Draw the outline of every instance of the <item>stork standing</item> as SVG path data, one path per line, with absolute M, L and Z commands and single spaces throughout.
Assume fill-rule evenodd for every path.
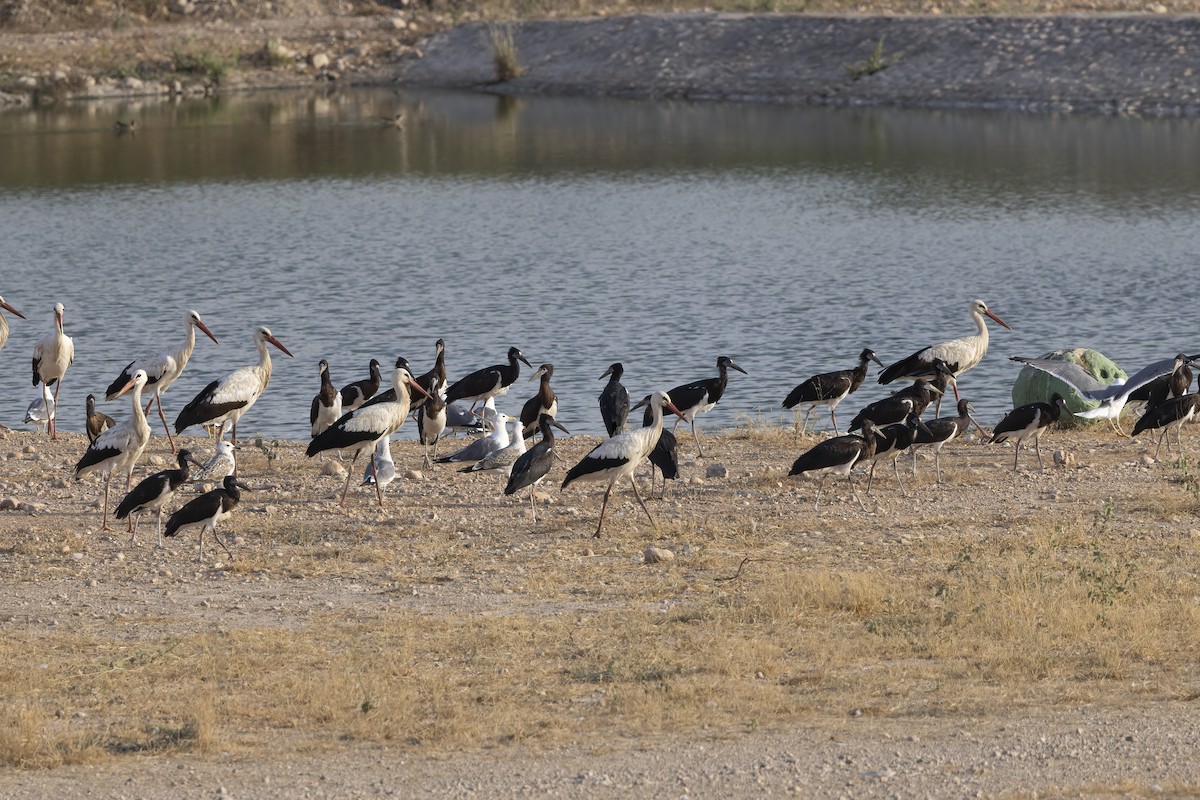
M 858 412 L 852 420 L 849 429 L 850 433 L 863 427 L 863 422 L 868 419 L 878 427 L 902 422 L 911 414 L 921 415 L 936 396 L 940 396 L 940 392 L 930 383 L 919 377 L 912 386 L 868 405 Z
M 624 431 L 630 409 L 628 392 L 621 382 L 624 370 L 623 365 L 619 362 L 615 362 L 601 375 L 599 379 L 610 377 L 599 397 L 599 404 L 601 415 L 609 437 Z
M 115 426 L 115 422 L 112 417 L 96 410 L 96 399 L 94 395 L 88 394 L 85 405 L 86 410 L 85 427 L 89 442 L 94 442 L 99 435 Z
M 199 554 L 198 561 L 203 561 L 204 532 L 209 530 L 218 543 L 232 560 L 232 554 L 216 532 L 216 527 L 218 523 L 231 515 L 241 500 L 240 489 L 250 489 L 233 475 L 224 477 L 222 485 L 190 501 L 172 515 L 168 520 L 163 535 L 167 537 L 172 537 L 189 528 L 199 527 L 200 531 Z
M 799 406 L 807 406 L 801 428 L 806 430 L 811 412 L 819 405 L 826 405 L 829 409 L 835 434 L 839 433 L 836 418 L 836 407 L 847 397 L 861 386 L 867 374 L 869 362 L 874 362 L 882 367 L 882 363 L 873 350 L 866 348 L 860 354 L 858 366 L 852 369 L 828 372 L 814 375 L 798 385 L 787 395 L 782 404 L 782 408 L 789 409 Z
M 322 358 L 319 363 L 320 387 L 319 392 L 314 397 L 311 405 L 310 414 L 311 435 L 316 436 L 326 429 L 342 415 L 341 394 L 331 381 L 328 361 Z
M 342 414 L 356 410 L 373 397 L 378 391 L 382 380 L 381 369 L 381 363 L 375 359 L 371 359 L 369 363 L 369 377 L 346 385 L 340 389 Z
M 32 385 L 37 386 L 39 382 L 55 386 L 54 401 L 57 408 L 63 378 L 66 371 L 73 361 L 74 345 L 72 338 L 64 334 L 63 321 L 65 308 L 61 302 L 54 305 L 55 330 L 34 345 L 32 361 Z M 56 425 L 54 420 L 50 420 L 48 426 L 52 440 L 57 440 Z
M 24 418 L 25 423 L 34 423 L 36 431 L 40 432 L 46 428 L 50 422 L 56 418 L 56 407 L 48 387 L 44 384 L 40 384 L 40 396 L 34 399 L 27 408 Z
M 0 348 L 3 348 L 9 336 L 9 325 L 3 313 L 0 313 Z M 22 319 L 26 319 L 25 315 L 12 306 L 0 296 L 0 309 L 5 310 Z
M 445 393 L 447 386 L 447 371 L 445 365 L 445 344 L 443 339 L 439 338 L 435 343 L 435 361 L 433 366 L 428 372 L 416 377 L 416 383 L 422 387 L 431 396 L 441 396 Z
M 831 474 L 844 476 L 848 481 L 852 495 L 865 512 L 867 508 L 855 491 L 851 472 L 854 466 L 861 461 L 869 460 L 873 455 L 876 447 L 875 426 L 869 418 L 862 422 L 862 435 L 851 433 L 822 441 L 798 457 L 789 471 L 789 476 L 813 474 L 820 477 L 813 509 L 817 510 L 826 477 Z
M 507 364 L 500 364 L 476 370 L 457 381 L 447 389 L 445 400 L 448 404 L 460 400 L 472 400 L 470 410 L 474 410 L 475 406 L 480 402 L 507 392 L 509 386 L 519 378 L 520 362 L 531 367 L 530 363 L 517 347 L 509 347 Z
M 654 449 L 662 432 L 664 408 L 684 419 L 684 413 L 673 401 L 669 393 L 660 391 L 652 394 L 649 403 L 651 417 L 649 425 L 611 437 L 595 447 L 582 460 L 569 470 L 560 487 L 565 488 L 576 480 L 608 482 L 602 501 L 599 520 L 594 537 L 600 537 L 608 500 L 616 481 L 626 477 L 630 479 L 635 497 L 656 530 L 657 525 L 641 497 L 633 477 L 634 472 Z
M 1194 419 L 1200 410 L 1200 394 L 1190 394 L 1179 397 L 1171 398 L 1146 411 L 1133 428 L 1133 437 L 1144 431 L 1154 429 L 1164 429 L 1155 451 L 1155 458 L 1157 460 L 1164 438 L 1170 453 L 1170 433 L 1174 431 L 1181 456 L 1183 449 L 1180 431 L 1184 424 Z
M 175 422 L 176 433 L 180 433 L 188 427 L 200 424 L 229 422 L 232 426 L 232 440 L 237 443 L 236 428 L 238 420 L 251 408 L 268 385 L 272 374 L 272 361 L 267 345 L 271 344 L 290 358 L 291 353 L 264 325 L 255 329 L 252 337 L 258 352 L 259 359 L 257 364 L 246 366 L 210 383 L 183 408 Z
M 107 511 L 110 486 L 113 471 L 126 471 L 126 490 L 130 484 L 133 470 L 150 437 L 150 429 L 141 405 L 142 392 L 147 380 L 145 372 L 138 369 L 126 385 L 117 393 L 118 397 L 132 389 L 132 412 L 131 417 L 100 435 L 88 448 L 75 467 L 76 480 L 93 471 L 102 470 L 106 474 L 102 529 L 107 531 Z
M 938 418 L 925 423 L 925 430 L 918 430 L 917 436 L 912 445 L 913 455 L 913 474 L 916 475 L 916 447 L 932 445 L 934 450 L 937 483 L 941 484 L 940 459 L 940 451 L 946 444 L 964 434 L 973 422 L 970 412 L 973 408 L 966 398 L 960 398 L 957 404 L 958 417 Z
M 447 406 L 437 393 L 429 393 L 417 410 L 416 418 L 419 439 L 425 450 L 422 464 L 431 469 L 433 462 L 431 457 L 436 456 L 437 444 L 447 425 Z M 421 386 L 418 379 L 417 385 Z
M 396 393 L 396 401 L 365 404 L 360 408 L 345 414 L 326 430 L 312 439 L 306 451 L 307 456 L 312 457 L 327 450 L 354 451 L 347 473 L 347 477 L 339 505 L 343 507 L 353 471 L 354 462 L 363 449 L 373 449 L 380 439 L 385 439 L 401 427 L 410 412 L 410 390 L 425 394 L 424 389 L 417 385 L 407 367 L 407 360 L 398 358 L 392 376 L 392 383 Z M 378 503 L 382 507 L 384 503 L 380 485 L 377 481 L 375 485 Z
M 557 397 L 550 385 L 554 370 L 553 364 L 547 363 L 542 365 L 530 376 L 529 381 L 540 378 L 538 392 L 523 405 L 519 418 L 522 424 L 522 435 L 526 438 L 533 436 L 539 425 L 540 416 L 544 414 L 555 418 L 558 411 L 558 404 Z
M 667 393 L 680 411 L 680 418 L 689 422 L 699 458 L 704 456 L 697 434 L 695 419 L 698 414 L 711 410 L 722 397 L 728 384 L 728 370 L 733 369 L 745 374 L 749 374 L 729 357 L 723 355 L 718 357 L 717 364 L 719 375 L 714 378 L 703 379 L 675 387 Z M 677 429 L 680 420 L 676 419 L 672 431 Z
M 519 457 L 527 451 L 526 440 L 521 434 L 521 427 L 520 420 L 512 417 L 506 417 L 503 424 L 511 427 L 510 444 L 502 449 L 493 451 L 470 466 L 459 470 L 460 472 L 469 473 L 485 471 L 501 471 L 506 479 L 510 477 L 515 463 Z
M 879 384 L 887 384 L 899 379 L 914 380 L 920 377 L 931 381 L 934 377 L 934 360 L 939 358 L 952 366 L 956 378 L 978 364 L 987 352 L 989 341 L 989 333 L 984 317 L 989 318 L 1010 331 L 1010 326 L 989 309 L 984 301 L 975 298 L 968 305 L 968 312 L 977 327 L 977 334 L 948 341 L 919 350 L 907 357 L 885 368 L 878 378 Z M 955 383 L 955 395 L 958 400 L 958 391 Z
M 913 445 L 918 435 L 922 433 L 931 436 L 933 435 L 921 420 L 918 414 L 910 414 L 903 423 L 898 423 L 875 429 L 875 450 L 869 459 L 871 463 L 866 494 L 870 496 L 875 468 L 880 461 L 891 460 L 897 482 L 902 494 L 907 497 L 908 493 L 903 485 L 898 468 L 898 458 L 901 453 Z
M 195 329 L 199 329 L 215 343 L 220 344 L 195 310 L 188 310 L 183 316 L 185 327 L 185 338 L 177 347 L 157 352 L 132 361 L 109 386 L 106 391 L 106 400 L 113 400 L 120 389 L 138 369 L 143 370 L 148 375 L 147 388 L 151 395 L 145 410 L 148 415 L 152 403 L 157 401 L 158 413 L 166 431 L 172 452 L 176 450 L 161 402 L 161 395 L 179 378 L 191 357 L 196 343 Z
M 554 448 L 553 420 L 548 414 L 541 414 L 538 422 L 542 437 L 535 445 L 517 458 L 510 471 L 508 481 L 504 490 L 504 495 L 511 495 L 523 488 L 530 487 L 530 496 L 531 508 L 534 524 L 538 522 L 534 487 L 541 482 L 548 473 L 555 459 Z
M 661 471 L 663 478 L 663 487 L 659 497 L 664 498 L 667 479 L 676 480 L 679 476 L 678 449 L 676 436 L 670 431 L 663 428 L 660 433 L 658 441 L 647 457 L 651 465 L 651 487 L 650 492 L 652 496 L 655 480 L 655 470 Z M 652 425 L 653 413 L 650 404 L 652 395 L 648 395 L 632 408 L 645 407 L 643 422 L 643 427 Z
M 177 468 L 159 471 L 144 479 L 129 492 L 117 507 L 116 519 L 127 519 L 133 514 L 137 515 L 137 521 L 130 520 L 131 545 L 136 545 L 136 531 L 142 515 L 146 511 L 158 510 L 158 532 L 157 545 L 160 549 L 163 545 L 162 536 L 163 508 L 172 499 L 179 488 L 190 479 L 190 466 L 194 461 L 189 450 L 183 447 L 177 454 Z
M 1001 443 L 1010 438 L 1016 442 L 1013 471 L 1016 471 L 1022 442 L 1030 437 L 1034 442 L 1040 469 L 1044 474 L 1044 465 L 1040 452 L 1040 437 L 1046 428 L 1058 421 L 1062 413 L 1066 408 L 1065 400 L 1059 393 L 1054 393 L 1049 404 L 1041 402 L 1025 404 L 1010 411 L 993 430 L 993 434 L 988 443 Z

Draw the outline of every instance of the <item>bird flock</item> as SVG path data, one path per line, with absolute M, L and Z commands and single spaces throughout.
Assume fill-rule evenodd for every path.
M 448 381 L 445 340 L 437 339 L 433 367 L 418 375 L 403 356 L 396 358 L 385 389 L 382 363 L 372 358 L 366 378 L 336 387 L 326 358 L 318 363 L 318 388 L 310 407 L 311 440 L 305 453 L 311 458 L 334 453 L 351 457 L 338 505 L 344 506 L 358 455 L 369 453 L 363 484 L 373 486 L 378 505 L 385 505 L 384 490 L 397 473 L 390 449 L 391 436 L 412 418 L 426 465 L 450 464 L 465 474 L 500 472 L 506 479 L 504 495 L 528 490 L 534 524 L 538 521 L 534 488 L 550 475 L 556 461 L 555 430 L 571 433 L 557 421 L 558 399 L 552 386 L 554 364 L 542 363 L 528 380 L 539 384 L 515 417 L 496 411 L 496 403 L 531 365 L 519 348 L 510 346 L 505 361 L 473 371 L 453 382 Z M 220 344 L 197 311 L 183 314 L 184 336 L 178 345 L 134 358 L 103 392 L 106 401 L 130 396 L 130 415 L 119 421 L 96 410 L 95 394 L 87 396 L 86 423 L 89 445 L 74 467 L 77 479 L 94 472 L 104 475 L 102 530 L 107 530 L 112 477 L 124 475 L 124 494 L 114 516 L 127 522 L 133 543 L 142 513 L 157 512 L 158 542 L 192 528 L 200 530 L 200 559 L 207 532 L 229 553 L 216 527 L 234 511 L 248 486 L 238 475 L 236 460 L 237 424 L 270 385 L 273 349 L 291 357 L 289 349 L 263 325 L 252 330 L 258 360 L 211 381 L 178 411 L 173 433 L 202 425 L 216 437 L 215 455 L 202 465 L 187 448 L 177 450 L 163 405 L 163 394 L 181 377 L 197 346 L 196 330 Z M 814 508 L 818 508 L 827 476 L 845 476 L 855 500 L 866 509 L 852 482 L 856 468 L 866 472 L 869 496 L 877 464 L 890 462 L 900 491 L 906 494 L 897 462 L 904 453 L 922 447 L 933 447 L 938 484 L 942 481 L 941 449 L 976 425 L 987 443 L 1015 442 L 1013 469 L 1019 469 L 1020 448 L 1031 441 L 1043 471 L 1039 436 L 1067 410 L 1063 394 L 1012 409 L 989 434 L 972 416 L 973 405 L 957 391 L 960 377 L 983 360 L 989 345 L 988 319 L 1011 330 L 982 300 L 971 300 L 967 310 L 976 327 L 975 334 L 925 347 L 887 366 L 871 348 L 862 349 L 855 367 L 814 375 L 797 384 L 780 405 L 803 414 L 803 430 L 817 406 L 827 407 L 835 435 L 818 442 L 795 459 L 789 474 L 818 478 Z M 657 526 L 633 475 L 645 464 L 665 482 L 679 475 L 677 425 L 687 421 L 698 458 L 704 456 L 696 419 L 723 399 L 731 371 L 749 374 L 727 355 L 716 358 L 717 375 L 650 393 L 631 407 L 620 361 L 605 369 L 597 403 L 608 437 L 567 470 L 560 488 L 579 482 L 605 483 L 595 535 L 600 537 L 612 490 L 626 479 L 651 524 Z M 1119 415 L 1132 402 L 1147 406 L 1132 433 L 1161 428 L 1168 451 L 1181 426 L 1200 412 L 1200 395 L 1188 393 L 1195 357 L 1182 353 L 1147 366 L 1127 381 L 1107 384 L 1069 361 L 1016 357 L 1011 359 L 1062 380 L 1079 397 L 1100 405 L 1077 416 L 1107 420 L 1120 434 Z M 53 305 L 54 329 L 32 348 L 32 382 L 40 391 L 25 417 L 55 440 L 60 389 L 74 358 L 74 341 L 64 332 L 65 307 Z M 866 381 L 871 363 L 880 366 L 879 384 L 910 380 L 910 385 L 859 409 L 842 435 L 835 410 Z M 130 489 L 135 469 L 151 438 L 150 409 L 155 406 L 178 466 L 151 474 Z M 197 480 L 219 484 L 173 511 L 164 524 L 163 517 L 181 487 Z M 450 455 L 437 457 L 437 444 L 446 432 L 465 430 L 481 435 Z M 0 349 L 6 344 L 10 328 L 3 311 L 23 320 L 26 316 L 0 297 Z M 955 392 L 955 415 L 940 416 L 945 391 Z M 629 414 L 644 407 L 641 424 L 630 424 Z M 667 412 L 676 418 L 670 431 L 663 426 Z M 932 404 L 935 418 L 922 418 Z

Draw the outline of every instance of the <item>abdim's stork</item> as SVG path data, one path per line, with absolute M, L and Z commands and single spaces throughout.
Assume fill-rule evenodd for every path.
M 861 461 L 869 460 L 874 454 L 876 445 L 875 426 L 869 418 L 862 423 L 862 435 L 847 434 L 822 441 L 798 457 L 789 471 L 789 476 L 813 474 L 819 476 L 818 490 L 814 502 L 814 511 L 818 508 L 824 482 L 829 473 L 845 476 L 850 486 L 851 493 L 865 512 L 866 508 L 855 491 L 851 474 L 852 468 Z
M 107 508 L 112 472 L 125 470 L 127 490 L 131 481 L 133 469 L 150 438 L 150 429 L 141 406 L 142 391 L 148 379 L 144 371 L 138 369 L 127 384 L 116 394 L 119 396 L 132 389 L 132 412 L 131 417 L 102 434 L 92 443 L 76 465 L 75 472 L 77 480 L 90 472 L 101 470 L 106 474 L 102 529 L 107 531 Z
M 34 345 L 32 361 L 32 385 L 37 386 L 39 382 L 50 386 L 55 385 L 54 400 L 57 408 L 62 379 L 73 360 L 74 344 L 72 339 L 63 332 L 63 319 L 65 308 L 61 302 L 54 305 L 55 330 Z M 52 439 L 57 439 L 55 422 L 51 420 L 48 426 Z
M 728 381 L 728 370 L 733 369 L 748 374 L 729 357 L 723 355 L 718 357 L 717 364 L 719 375 L 714 378 L 703 379 L 678 386 L 667 392 L 673 403 L 680 411 L 681 418 L 689 422 L 699 457 L 704 457 L 697 434 L 695 419 L 697 415 L 712 409 L 724 394 Z M 672 430 L 676 430 L 680 420 L 676 420 Z
M 1039 462 L 1040 469 L 1044 474 L 1044 465 L 1040 452 L 1040 437 L 1043 431 L 1052 424 L 1058 421 L 1066 407 L 1065 400 L 1060 394 L 1054 393 L 1049 404 L 1041 402 L 1030 403 L 1018 407 L 1009 412 L 994 429 L 991 439 L 987 443 L 1001 443 L 1011 438 L 1016 444 L 1014 455 L 1014 471 L 1016 471 L 1022 442 L 1029 437 L 1033 439 Z
M 530 500 L 534 523 L 538 521 L 536 511 L 536 501 L 534 497 L 534 488 L 548 473 L 554 461 L 554 447 L 553 420 L 548 414 L 542 414 L 539 419 L 539 428 L 543 438 L 524 453 L 518 456 L 510 470 L 508 482 L 504 490 L 504 495 L 511 495 L 523 488 L 530 487 Z
M 849 431 L 853 432 L 862 427 L 864 420 L 869 420 L 878 427 L 902 422 L 911 414 L 921 415 L 935 397 L 941 394 L 932 384 L 919 377 L 912 385 L 894 394 L 870 404 L 859 411 L 850 423 Z
M 630 409 L 628 392 L 621 382 L 624 370 L 621 362 L 615 362 L 601 375 L 599 379 L 610 377 L 599 397 L 599 405 L 602 418 L 609 437 L 616 435 L 624 430 Z
M 647 457 L 651 465 L 651 495 L 653 492 L 656 469 L 662 473 L 663 479 L 663 486 L 660 498 L 665 497 L 666 480 L 678 480 L 679 473 L 677 438 L 670 430 L 662 429 L 658 441 Z M 642 407 L 646 409 L 643 415 L 643 427 L 653 425 L 653 411 L 650 404 L 652 395 L 648 395 L 630 410 Z
M 867 348 L 861 352 L 858 366 L 852 369 L 828 372 L 814 375 L 798 385 L 787 395 L 782 404 L 782 408 L 789 409 L 799 406 L 807 406 L 801 428 L 807 428 L 809 417 L 816 406 L 825 404 L 829 409 L 835 434 L 839 433 L 836 418 L 836 408 L 840 402 L 860 387 L 867 374 L 869 362 L 874 362 L 882 367 L 882 363 L 873 350 Z
M 56 416 L 56 409 L 53 398 L 46 384 L 40 384 L 40 396 L 34 399 L 27 408 L 24 419 L 24 423 L 33 423 L 39 432 L 45 429 Z
M 117 507 L 116 519 L 127 519 L 132 513 L 137 515 L 136 523 L 131 520 L 131 545 L 136 545 L 136 530 L 143 512 L 158 510 L 158 535 L 157 546 L 162 548 L 162 520 L 164 507 L 173 497 L 175 493 L 190 477 L 190 464 L 195 462 L 189 450 L 181 448 L 177 455 L 178 468 L 159 471 L 144 479 L 129 492 Z
M 531 367 L 530 363 L 518 348 L 510 347 L 508 354 L 508 363 L 479 369 L 463 377 L 448 388 L 445 399 L 448 404 L 460 400 L 472 400 L 471 411 L 480 402 L 505 393 L 510 385 L 519 378 L 520 362 Z
M 230 516 L 241 500 L 240 489 L 250 489 L 247 485 L 238 480 L 234 475 L 228 475 L 220 486 L 190 501 L 177 511 L 168 520 L 163 535 L 167 537 L 172 537 L 191 527 L 200 527 L 199 553 L 198 560 L 203 561 L 204 532 L 208 530 L 232 560 L 232 554 L 216 532 L 217 523 Z
M 932 434 L 916 414 L 910 414 L 904 422 L 874 429 L 875 450 L 869 459 L 871 463 L 868 480 L 867 492 L 870 496 L 875 468 L 880 461 L 891 460 L 898 485 L 903 495 L 909 496 L 901 480 L 898 468 L 898 458 L 901 453 L 913 445 L 919 433 Z
M 607 503 L 615 483 L 622 478 L 628 477 L 633 487 L 635 497 L 656 529 L 656 524 L 640 495 L 633 477 L 634 472 L 655 448 L 662 430 L 664 408 L 683 418 L 685 413 L 672 401 L 669 393 L 660 391 L 652 394 L 649 403 L 651 417 L 649 425 L 611 437 L 594 448 L 582 460 L 569 470 L 561 485 L 563 489 L 576 480 L 595 481 L 607 480 L 608 484 L 603 497 L 599 520 L 594 536 L 600 537 Z
M 398 358 L 392 376 L 392 383 L 396 393 L 396 400 L 391 402 L 369 403 L 344 415 L 322 433 L 314 437 L 307 448 L 306 455 L 312 457 L 327 450 L 354 451 L 339 505 L 343 506 L 357 456 L 363 449 L 373 449 L 378 441 L 388 437 L 401 427 L 408 415 L 410 406 L 410 390 L 425 394 L 424 390 L 416 384 L 407 367 L 407 360 Z M 375 482 L 378 504 L 384 505 L 380 484 Z
M 458 471 L 468 473 L 486 471 L 501 471 L 506 479 L 510 477 L 515 463 L 520 456 L 526 452 L 526 442 L 525 437 L 521 435 L 521 425 L 518 419 L 511 417 L 506 417 L 503 424 L 511 427 L 510 444 L 506 447 L 489 453 L 470 466 Z
M 440 396 L 444 394 L 448 385 L 445 363 L 445 342 L 440 337 L 435 343 L 435 362 L 431 369 L 425 373 L 415 378 L 416 383 L 422 387 L 431 396 Z
M 1180 430 L 1184 424 L 1195 418 L 1200 409 L 1200 394 L 1190 394 L 1179 397 L 1171 398 L 1148 410 L 1137 422 L 1133 430 L 1134 436 L 1151 429 L 1164 429 L 1154 453 L 1157 460 L 1164 438 L 1167 442 L 1168 452 L 1170 452 L 1170 431 L 1175 430 L 1180 455 L 1183 451 Z
M 239 419 L 251 408 L 268 385 L 272 374 L 272 363 L 267 345 L 271 344 L 286 355 L 292 357 L 290 352 L 264 325 L 255 329 L 252 337 L 258 352 L 258 363 L 240 368 L 218 380 L 211 382 L 186 405 L 175 420 L 176 434 L 191 426 L 208 423 L 215 424 L 229 422 L 232 426 L 232 441 L 237 442 L 236 426 Z
M 984 301 L 975 298 L 968 305 L 968 311 L 977 328 L 976 334 L 923 348 L 884 369 L 877 380 L 881 384 L 887 384 L 900 379 L 913 380 L 920 378 L 932 381 L 934 377 L 934 360 L 939 358 L 953 366 L 955 378 L 978 364 L 987 352 L 989 341 L 989 333 L 984 317 L 989 318 L 1010 331 L 1010 326 L 989 309 Z M 959 397 L 955 383 L 955 397 Z
M 3 348 L 9 336 L 9 326 L 3 314 L 0 312 L 0 348 Z M 19 318 L 25 319 L 25 315 L 5 301 L 3 297 L 0 297 L 0 309 L 6 310 Z
M 329 365 L 326 359 L 321 359 L 319 363 L 320 387 L 311 404 L 310 415 L 311 435 L 316 436 L 326 429 L 342 415 L 341 394 L 332 382 L 329 373 Z
M 86 399 L 86 414 L 85 429 L 90 443 L 94 442 L 99 435 L 115 426 L 115 422 L 112 417 L 96 410 L 96 397 L 90 393 Z
M 423 464 L 427 467 L 432 468 L 432 457 L 436 456 L 436 448 L 439 440 L 446 427 L 447 421 L 447 406 L 438 393 L 429 393 L 417 410 L 416 417 L 419 439 L 424 448 Z M 417 385 L 421 386 L 418 379 Z
M 557 397 L 550 385 L 554 370 L 553 363 L 544 363 L 530 376 L 529 381 L 540 378 L 538 391 L 535 395 L 525 402 L 520 413 L 520 418 L 522 425 L 522 435 L 527 438 L 532 437 L 539 425 L 540 415 L 547 415 L 552 418 L 556 417 L 558 410 L 558 404 Z
M 147 390 L 151 396 L 145 408 L 148 414 L 151 403 L 157 401 L 158 412 L 168 436 L 168 440 L 173 452 L 175 448 L 161 403 L 161 395 L 180 377 L 194 350 L 196 342 L 195 329 L 199 329 L 215 343 L 219 344 L 212 333 L 202 320 L 198 312 L 191 310 L 184 313 L 185 335 L 183 340 L 177 347 L 150 354 L 131 362 L 106 390 L 106 400 L 112 400 L 133 374 L 140 369 L 148 375 Z
M 932 445 L 934 450 L 937 483 L 941 484 L 940 459 L 940 450 L 949 442 L 965 434 L 973 421 L 970 412 L 973 408 L 966 398 L 960 398 L 957 404 L 958 417 L 932 419 L 926 423 L 923 430 L 918 430 L 917 436 L 912 445 L 913 453 L 913 473 L 916 474 L 916 449 L 921 446 Z
M 372 358 L 369 363 L 369 377 L 346 385 L 341 390 L 341 402 L 342 414 L 358 409 L 377 393 L 382 380 L 380 362 Z M 388 402 L 395 398 L 389 398 Z

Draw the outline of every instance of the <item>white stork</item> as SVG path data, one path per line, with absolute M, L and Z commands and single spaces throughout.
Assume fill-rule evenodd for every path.
M 258 351 L 259 360 L 257 364 L 243 367 L 209 384 L 186 405 L 177 417 L 175 424 L 176 434 L 191 426 L 206 423 L 232 423 L 232 440 L 236 442 L 236 426 L 238 421 L 254 404 L 269 383 L 272 371 L 271 359 L 267 344 L 273 345 L 286 355 L 292 357 L 290 351 L 263 325 L 254 330 L 252 338 Z
M 145 406 L 147 415 L 153 402 L 157 401 L 158 413 L 166 431 L 172 452 L 176 451 L 161 403 L 161 395 L 180 377 L 194 350 L 196 342 L 195 329 L 199 329 L 215 343 L 220 344 L 195 310 L 188 310 L 183 316 L 185 335 L 183 341 L 175 348 L 162 350 L 142 357 L 130 363 L 106 390 L 106 400 L 112 400 L 135 372 L 141 368 L 148 376 L 147 386 L 151 397 Z
M 629 477 L 637 500 L 654 526 L 655 522 L 640 496 L 633 474 L 654 449 L 658 442 L 662 429 L 664 407 L 684 419 L 684 414 L 676 407 L 668 393 L 660 391 L 650 396 L 651 421 L 649 425 L 610 437 L 592 450 L 577 464 L 569 470 L 560 488 L 564 488 L 576 480 L 598 481 L 607 479 L 608 483 L 602 502 L 599 521 L 594 536 L 598 538 L 601 533 L 606 506 L 614 485 L 620 478 Z
M 351 412 L 346 413 L 327 429 L 312 439 L 306 451 L 307 456 L 311 457 L 328 450 L 353 450 L 353 454 L 339 505 L 343 506 L 353 471 L 354 462 L 361 451 L 373 448 L 380 439 L 385 439 L 401 427 L 409 413 L 411 399 L 410 390 L 428 396 L 424 389 L 417 384 L 408 369 L 406 359 L 398 358 L 392 376 L 392 381 L 396 399 L 392 401 L 368 403 Z M 384 506 L 380 485 L 377 481 L 375 485 L 379 505 Z
M 141 405 L 142 392 L 148 378 L 144 371 L 138 370 L 126 385 L 118 393 L 118 397 L 132 388 L 132 416 L 103 433 L 92 442 L 75 467 L 76 480 L 96 470 L 103 470 L 106 474 L 102 529 L 107 531 L 107 508 L 112 472 L 122 470 L 126 472 L 126 489 L 128 489 L 136 462 L 144 450 L 150 438 L 150 429 Z
M 3 348 L 9 336 L 9 327 L 7 321 L 2 313 L 0 313 L 0 348 Z M 6 310 L 20 318 L 25 319 L 25 315 L 6 302 L 3 297 L 0 297 L 0 309 Z
M 62 380 L 74 357 L 74 344 L 72 339 L 63 332 L 63 317 L 65 309 L 61 302 L 54 305 L 55 330 L 35 344 L 33 351 L 32 366 L 32 384 L 36 387 L 40 381 L 48 386 L 55 385 L 54 400 L 57 408 Z M 50 420 L 48 426 L 52 439 L 57 440 L 55 420 Z
M 899 379 L 914 380 L 921 377 L 931 382 L 935 377 L 934 359 L 942 359 L 951 367 L 956 378 L 979 363 L 987 352 L 989 341 L 989 333 L 984 317 L 988 317 L 1003 327 L 1010 330 L 1010 326 L 991 311 L 983 300 L 975 299 L 968 304 L 968 311 L 977 328 L 976 334 L 926 347 L 889 366 L 879 375 L 878 382 L 883 385 Z M 954 385 L 955 397 L 959 399 L 958 390 Z

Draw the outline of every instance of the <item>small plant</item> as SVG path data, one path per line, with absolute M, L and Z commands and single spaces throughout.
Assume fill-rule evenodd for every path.
M 848 64 L 844 66 L 851 79 L 856 81 L 865 76 L 870 76 L 887 68 L 891 63 L 884 58 L 884 36 L 881 36 L 870 56 L 866 59 L 855 64 Z
M 271 67 L 286 66 L 294 62 L 295 56 L 291 53 L 276 40 L 268 39 L 264 43 L 261 49 L 255 53 L 253 61 Z
M 504 82 L 512 80 L 520 76 L 523 72 L 519 62 L 519 54 L 511 26 L 492 24 L 488 28 L 490 42 L 496 74 L 496 82 Z
M 174 67 L 176 72 L 203 75 L 218 85 L 228 73 L 233 64 L 231 60 L 214 51 L 204 50 L 199 52 L 177 51 L 173 54 Z
M 1093 543 L 1091 549 L 1092 563 L 1078 566 L 1078 574 L 1081 580 L 1088 584 L 1087 593 L 1089 600 L 1110 607 L 1119 596 L 1130 591 L 1135 584 L 1137 565 L 1132 560 L 1118 565 L 1113 565 L 1098 544 Z

